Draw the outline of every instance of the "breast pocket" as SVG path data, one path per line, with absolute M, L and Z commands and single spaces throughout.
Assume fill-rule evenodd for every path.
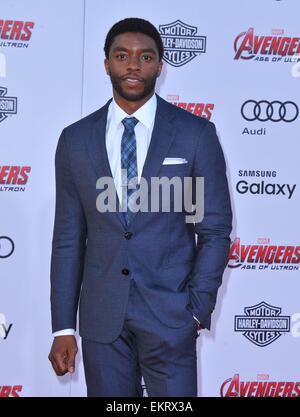
M 188 176 L 189 174 L 190 168 L 189 164 L 185 163 L 180 163 L 182 164 L 171 164 L 161 165 L 159 172 L 159 177 L 164 176 L 171 178 L 176 176 L 181 177 Z

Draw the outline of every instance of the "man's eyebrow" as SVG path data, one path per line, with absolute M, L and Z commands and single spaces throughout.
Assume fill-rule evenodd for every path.
M 115 46 L 112 50 L 113 52 L 120 51 L 124 51 L 128 52 L 128 49 L 124 47 L 118 46 L 116 48 Z
M 119 46 L 117 46 L 112 49 L 113 52 L 123 51 L 121 52 L 130 52 L 130 50 L 125 47 Z M 150 52 L 155 54 L 156 53 L 155 49 L 151 48 L 144 48 L 141 50 L 144 54 L 146 52 Z
M 141 52 L 149 52 L 156 53 L 155 49 L 151 48 L 146 48 L 141 50 L 143 51 Z

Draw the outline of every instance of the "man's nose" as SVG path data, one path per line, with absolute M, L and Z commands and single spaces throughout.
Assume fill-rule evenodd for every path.
M 139 58 L 134 56 L 131 56 L 128 61 L 128 69 L 133 70 L 139 70 L 141 67 L 141 62 Z

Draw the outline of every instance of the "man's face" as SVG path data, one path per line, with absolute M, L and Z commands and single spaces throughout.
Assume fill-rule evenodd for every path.
M 156 79 L 161 74 L 162 64 L 159 60 L 158 50 L 155 41 L 150 37 L 141 33 L 128 32 L 123 34 L 117 35 L 114 39 L 109 52 L 109 58 L 104 61 L 107 74 L 109 75 L 114 89 L 123 99 L 133 102 L 141 100 L 152 95 L 155 87 Z

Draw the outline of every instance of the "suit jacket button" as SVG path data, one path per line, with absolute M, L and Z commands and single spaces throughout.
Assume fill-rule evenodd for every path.
M 125 269 L 122 269 L 122 274 L 127 276 L 127 274 L 128 276 L 130 271 L 126 268 L 123 268 Z
M 127 240 L 131 239 L 132 235 L 132 233 L 128 231 L 127 230 L 124 234 L 124 236 Z

